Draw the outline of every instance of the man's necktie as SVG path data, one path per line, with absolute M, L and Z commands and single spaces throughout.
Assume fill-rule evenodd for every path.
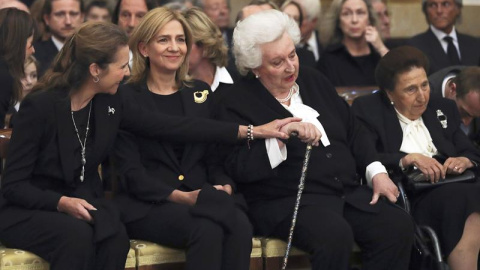
M 452 37 L 448 36 L 447 36 L 443 39 L 448 43 L 447 48 L 447 54 L 449 59 L 450 65 L 458 65 L 460 64 L 460 60 L 457 49 L 456 48 L 453 42 L 453 41 Z

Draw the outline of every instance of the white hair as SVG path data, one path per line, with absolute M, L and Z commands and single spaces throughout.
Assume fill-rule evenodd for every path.
M 311 21 L 319 17 L 320 15 L 321 9 L 321 5 L 320 0 L 293 0 L 298 3 L 302 6 L 302 7 L 305 13 L 305 16 L 307 20 Z
M 274 41 L 282 37 L 283 33 L 287 33 L 296 45 L 300 40 L 301 35 L 297 23 L 286 14 L 277 10 L 266 10 L 254 14 L 237 23 L 237 25 L 234 30 L 233 39 L 233 50 L 236 61 L 237 68 L 240 74 L 244 76 L 252 69 L 259 67 L 262 63 L 262 53 L 260 45 Z

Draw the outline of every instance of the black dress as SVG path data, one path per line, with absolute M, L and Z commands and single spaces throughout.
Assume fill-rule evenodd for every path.
M 0 58 L 0 128 L 4 129 L 3 128 L 5 124 L 5 117 L 8 110 L 11 104 L 12 95 L 14 90 L 14 78 L 10 75 L 7 64 L 4 60 Z
M 480 213 L 480 187 L 476 184 L 448 184 L 420 194 L 410 196 L 413 201 L 413 215 L 418 223 L 431 226 L 439 236 L 443 253 L 448 256 L 458 242 L 462 235 L 466 218 L 473 213 Z M 395 110 L 382 91 L 368 96 L 357 98 L 354 102 L 352 108 L 360 120 L 368 127 L 369 137 L 373 139 L 380 154 L 380 159 L 387 168 L 392 178 L 402 179 L 403 175 L 399 167 L 399 160 L 407 154 L 399 151 L 402 143 L 403 133 Z M 460 128 L 460 119 L 456 105 L 453 101 L 441 98 L 435 98 L 431 97 L 427 109 L 422 115 L 422 119 L 430 133 L 434 144 L 442 156 L 449 157 L 464 156 L 478 163 L 480 159 L 480 154 Z M 447 117 L 447 128 L 443 128 L 436 116 L 436 110 L 441 110 Z

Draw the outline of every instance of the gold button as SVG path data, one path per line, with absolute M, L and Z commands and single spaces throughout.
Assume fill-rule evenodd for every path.
M 179 175 L 178 178 L 178 180 L 182 181 L 183 179 L 184 181 L 184 176 L 183 175 Z

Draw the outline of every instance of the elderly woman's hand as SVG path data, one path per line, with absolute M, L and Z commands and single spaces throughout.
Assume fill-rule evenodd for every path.
M 303 142 L 311 144 L 314 146 L 318 146 L 319 145 L 319 141 L 322 135 L 321 133 L 313 124 L 305 122 L 292 122 L 288 124 L 287 124 L 279 130 L 290 135 L 295 134 Z
M 447 173 L 448 174 L 462 174 L 466 169 L 471 168 L 474 166 L 473 164 L 468 158 L 464 157 L 449 157 L 445 162 L 443 166 Z
M 373 194 L 372 199 L 370 203 L 371 205 L 376 204 L 380 196 L 385 196 L 389 200 L 394 203 L 396 202 L 399 195 L 400 194 L 398 188 L 389 177 L 388 174 L 384 173 L 378 173 L 372 178 L 372 182 Z
M 365 33 L 365 37 L 368 43 L 370 43 L 381 56 L 385 55 L 389 50 L 388 49 L 384 44 L 378 31 L 374 26 L 367 26 L 366 29 Z
M 415 153 L 411 153 L 413 154 L 409 154 L 402 158 L 402 163 L 405 168 L 410 166 L 414 166 L 418 168 L 427 178 L 431 183 L 437 182 L 441 179 L 444 179 L 446 174 L 446 168 L 435 159 L 426 156 L 421 154 Z
M 65 213 L 78 219 L 84 220 L 90 223 L 94 221 L 88 210 L 98 210 L 86 201 L 87 200 L 72 197 L 62 196 L 59 201 L 57 207 L 57 211 Z

